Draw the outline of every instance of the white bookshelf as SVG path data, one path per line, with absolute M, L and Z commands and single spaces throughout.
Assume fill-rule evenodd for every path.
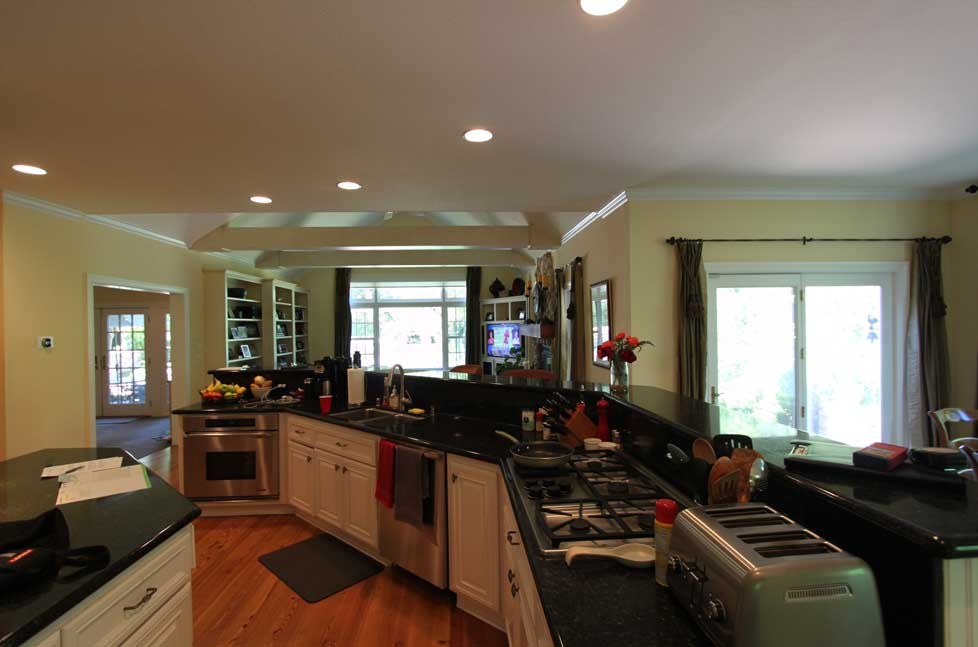
M 204 356 L 207 368 L 217 368 L 225 366 L 260 366 L 262 361 L 264 332 L 262 317 L 262 279 L 233 271 L 204 270 L 205 292 L 205 319 L 206 323 Z M 251 357 L 245 357 L 241 346 L 247 346 L 251 352 Z
M 265 328 L 263 354 L 266 358 L 265 366 L 269 368 L 282 368 L 308 364 L 308 305 L 309 295 L 308 291 L 291 283 L 279 280 L 266 280 L 262 285 L 263 302 L 269 304 L 263 311 L 263 321 Z

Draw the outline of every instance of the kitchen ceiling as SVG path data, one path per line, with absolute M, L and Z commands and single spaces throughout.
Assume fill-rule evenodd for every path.
M 423 212 L 447 224 L 486 224 L 497 213 L 575 214 L 576 220 L 626 187 L 946 190 L 962 187 L 978 176 L 978 83 L 972 82 L 978 51 L 978 3 L 967 1 L 741 2 L 633 0 L 613 16 L 593 17 L 581 12 L 576 0 L 432 0 L 394 3 L 382 0 L 265 2 L 108 0 L 82 3 L 2 3 L 0 48 L 0 187 L 93 213 L 141 220 L 136 214 L 184 214 L 177 225 L 158 215 L 155 226 L 189 241 L 237 214 L 274 212 L 292 218 L 327 217 L 333 212 L 373 219 L 390 210 Z M 483 145 L 464 142 L 462 133 L 473 126 L 491 129 L 495 137 Z M 43 166 L 48 176 L 30 177 L 9 170 L 15 162 Z M 360 191 L 340 191 L 336 183 L 350 178 L 364 185 Z M 252 205 L 248 197 L 271 196 L 272 205 Z

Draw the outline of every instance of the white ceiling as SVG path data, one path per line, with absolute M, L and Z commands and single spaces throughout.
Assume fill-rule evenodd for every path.
M 576 0 L 427 0 L 420 2 L 301 0 L 282 2 L 195 0 L 101 0 L 94 2 L 5 2 L 0 5 L 0 187 L 93 213 L 113 215 L 187 242 L 240 214 L 268 211 L 246 200 L 255 193 L 271 195 L 278 220 L 310 222 L 375 222 L 386 210 L 426 212 L 440 224 L 502 224 L 515 213 L 551 213 L 561 231 L 626 187 L 959 189 L 978 177 L 978 85 L 976 81 L 978 5 L 974 0 L 819 0 L 632 0 L 617 14 L 595 19 L 580 12 Z M 497 137 L 486 145 L 465 144 L 460 133 L 475 125 L 491 128 Z M 27 177 L 8 170 L 18 161 L 48 168 L 46 177 Z M 347 193 L 334 186 L 343 178 L 357 178 L 365 189 Z

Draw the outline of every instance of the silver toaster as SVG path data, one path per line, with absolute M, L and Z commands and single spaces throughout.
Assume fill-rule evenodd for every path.
M 790 646 L 876 647 L 885 643 L 875 578 L 865 562 L 830 543 L 771 508 L 761 504 L 729 504 L 686 509 L 677 516 L 670 543 L 667 579 L 674 595 L 713 642 L 723 646 L 746 647 Z

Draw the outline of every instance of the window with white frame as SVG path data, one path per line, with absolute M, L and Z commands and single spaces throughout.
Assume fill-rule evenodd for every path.
M 363 368 L 383 369 L 398 363 L 411 370 L 434 369 L 446 369 L 465 362 L 465 281 L 441 281 L 433 282 L 351 282 L 350 303 L 352 319 L 351 352 L 360 351 Z
M 906 443 L 902 417 L 897 407 L 903 361 L 896 349 L 906 334 L 902 316 L 906 277 L 904 264 L 893 263 L 779 264 L 708 264 L 708 383 L 712 402 L 761 418 L 859 446 L 881 441 Z

